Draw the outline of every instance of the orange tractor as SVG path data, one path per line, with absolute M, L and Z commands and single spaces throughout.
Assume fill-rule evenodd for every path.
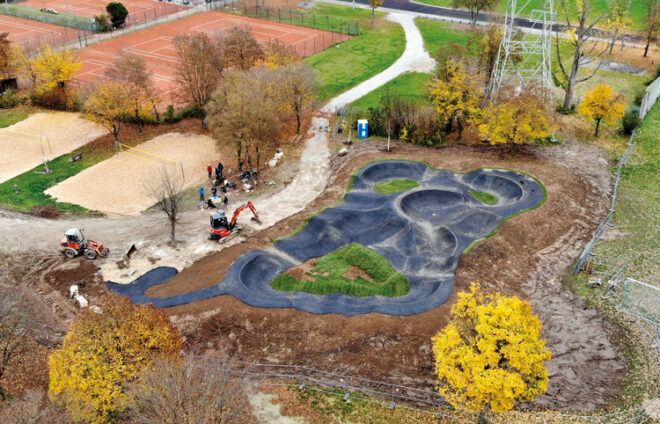
M 224 242 L 236 236 L 242 229 L 242 227 L 236 225 L 239 216 L 241 212 L 248 208 L 252 211 L 253 215 L 252 220 L 261 223 L 259 216 L 251 201 L 248 201 L 247 203 L 241 206 L 236 209 L 230 222 L 229 223 L 224 211 L 220 210 L 210 216 L 210 220 L 209 239 Z
M 107 257 L 110 251 L 108 248 L 104 248 L 103 244 L 101 244 L 93 240 L 86 239 L 81 229 L 70 229 L 65 232 L 65 237 L 60 241 L 59 250 L 68 258 L 73 258 L 80 255 L 84 255 L 88 259 L 92 260 L 98 257 Z

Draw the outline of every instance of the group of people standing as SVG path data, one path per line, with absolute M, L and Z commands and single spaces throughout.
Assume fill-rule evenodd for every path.
M 205 202 L 209 207 L 216 207 L 213 200 L 218 198 L 216 184 L 214 181 L 211 191 L 212 195 L 207 201 L 205 198 L 205 190 L 202 185 L 198 190 L 200 198 L 200 205 L 204 205 Z M 223 178 L 224 165 L 219 161 L 217 165 L 214 170 L 210 163 L 206 168 L 209 179 L 213 179 L 213 173 L 215 170 L 215 181 L 221 182 Z M 226 206 L 228 203 L 228 199 L 226 195 L 223 200 L 223 204 Z

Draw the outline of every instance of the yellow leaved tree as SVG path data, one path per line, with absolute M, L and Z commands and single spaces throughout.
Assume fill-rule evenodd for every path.
M 474 121 L 478 128 L 479 134 L 484 140 L 488 140 L 492 145 L 505 144 L 520 145 L 551 136 L 553 128 L 550 122 L 547 111 L 538 98 L 531 94 L 524 94 L 507 101 L 484 108 Z
M 77 317 L 63 343 L 62 347 L 50 356 L 50 394 L 55 401 L 66 408 L 76 421 L 99 423 L 107 422 L 132 403 L 127 391 L 128 384 L 134 380 L 157 359 L 178 360 L 182 347 L 182 340 L 166 314 L 152 306 L 134 305 L 128 297 L 109 296 L 100 303 L 101 313 L 84 308 Z
M 371 28 L 373 29 L 375 26 L 375 9 L 383 5 L 384 1 L 385 0 L 369 0 L 370 7 L 372 8 L 372 13 Z
M 107 129 L 115 137 L 115 143 L 119 143 L 119 136 L 122 122 L 131 115 L 135 106 L 134 101 L 136 101 L 126 89 L 123 83 L 117 81 L 107 80 L 102 82 L 94 88 L 84 104 L 84 111 L 89 119 Z M 143 102 L 139 107 L 142 108 L 144 114 L 148 113 L 149 107 Z
M 64 89 L 66 84 L 82 66 L 71 53 L 69 50 L 54 51 L 49 45 L 46 44 L 39 49 L 38 55 L 35 61 L 35 68 L 38 72 L 40 81 L 44 88 L 51 89 L 58 87 Z
M 446 64 L 446 68 L 443 73 L 443 77 L 438 77 L 431 83 L 430 90 L 430 99 L 438 114 L 441 122 L 452 128 L 457 128 L 460 139 L 462 132 L 469 119 L 479 111 L 479 106 L 481 99 L 481 93 L 477 86 L 476 82 L 469 78 L 466 69 L 462 64 L 449 59 Z
M 613 93 L 611 85 L 602 84 L 586 92 L 583 100 L 578 107 L 578 113 L 594 120 L 595 124 L 595 131 L 594 136 L 598 138 L 600 124 L 603 120 L 609 124 L 616 124 L 618 120 L 624 116 L 624 108 L 623 97 L 617 94 Z
M 530 304 L 515 297 L 505 297 L 498 293 L 490 294 L 481 293 L 479 283 L 473 283 L 468 293 L 459 293 L 459 298 L 452 308 L 450 323 L 432 339 L 434 356 L 436 361 L 435 372 L 439 380 L 439 391 L 453 406 L 476 412 L 483 412 L 488 408 L 496 412 L 510 411 L 516 401 L 530 401 L 546 391 L 549 379 L 544 363 L 551 358 L 551 352 L 546 349 L 545 342 L 541 337 L 541 322 L 533 313 Z

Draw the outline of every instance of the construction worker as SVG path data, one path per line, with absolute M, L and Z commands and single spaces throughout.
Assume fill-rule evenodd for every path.
M 212 167 L 209 163 L 209 165 L 207 165 L 208 178 L 212 178 Z
M 205 188 L 201 187 L 199 189 L 200 202 L 204 203 L 203 202 L 205 201 L 204 194 L 204 189 Z

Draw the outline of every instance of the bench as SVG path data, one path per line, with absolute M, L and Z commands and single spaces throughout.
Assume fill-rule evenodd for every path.
M 74 162 L 79 160 L 83 158 L 83 153 L 79 153 L 69 158 L 69 162 Z

